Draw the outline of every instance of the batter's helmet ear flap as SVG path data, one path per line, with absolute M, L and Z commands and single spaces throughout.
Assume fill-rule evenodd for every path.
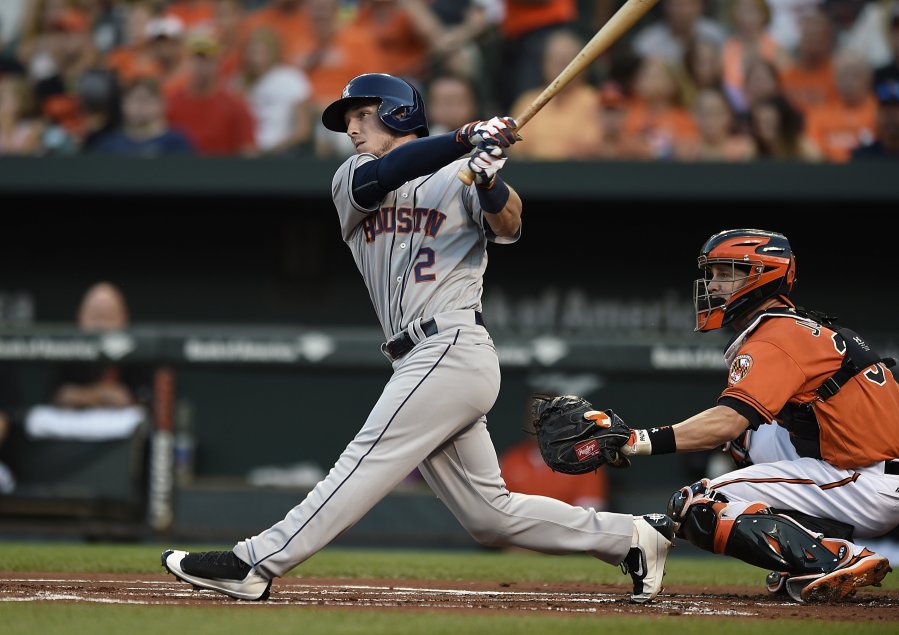
M 694 282 L 694 306 L 696 310 L 696 331 L 709 331 L 729 325 L 734 320 L 746 316 L 770 298 L 778 296 L 786 300 L 791 292 L 796 277 L 796 262 L 787 238 L 781 233 L 752 229 L 737 229 L 724 231 L 711 236 L 701 248 L 698 263 L 705 276 Z M 731 280 L 741 283 L 738 289 L 729 294 L 715 294 L 710 291 L 711 271 L 715 265 L 730 266 L 733 273 Z M 738 275 L 738 271 L 748 271 L 747 275 Z
M 419 91 L 411 84 L 402 78 L 382 73 L 367 73 L 353 78 L 344 88 L 340 98 L 331 103 L 322 113 L 322 122 L 326 128 L 338 132 L 347 132 L 345 118 L 346 110 L 353 104 L 366 99 L 379 99 L 378 116 L 388 128 L 401 133 L 414 133 L 421 137 L 426 137 L 429 133 L 424 101 Z

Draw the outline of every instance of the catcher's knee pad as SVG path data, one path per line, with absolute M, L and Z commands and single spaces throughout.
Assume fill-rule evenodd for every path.
M 668 505 L 668 515 L 678 523 L 677 535 L 702 549 L 716 553 L 724 553 L 734 522 L 734 516 L 743 513 L 757 513 L 767 509 L 765 503 L 738 503 L 735 509 L 724 494 L 711 488 L 709 479 L 703 479 L 691 485 L 683 487 L 672 495 Z
M 727 498 L 722 494 L 709 488 L 709 479 L 703 479 L 693 484 L 682 488 L 673 494 L 668 504 L 667 513 L 678 525 L 677 535 L 682 538 L 703 549 L 710 551 L 714 551 L 714 539 L 718 523 L 718 515 L 727 504 Z
M 727 540 L 724 553 L 756 566 L 777 571 L 785 571 L 794 576 L 800 575 L 830 573 L 849 555 L 851 544 L 844 540 L 826 538 L 809 530 L 788 516 L 767 511 L 740 514 L 734 521 Z

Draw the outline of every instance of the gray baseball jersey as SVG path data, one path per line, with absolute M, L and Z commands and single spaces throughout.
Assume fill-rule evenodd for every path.
M 432 316 L 454 309 L 481 309 L 482 282 L 487 263 L 486 240 L 503 243 L 515 242 L 519 237 L 497 238 L 485 227 L 484 216 L 473 187 L 461 187 L 457 175 L 467 159 L 461 159 L 431 174 L 409 181 L 391 193 L 374 209 L 361 208 L 352 197 L 351 186 L 356 167 L 375 158 L 372 154 L 350 157 L 337 171 L 332 182 L 332 196 L 338 212 L 343 238 L 350 248 L 367 287 L 385 334 L 388 338 L 404 328 L 415 318 Z
M 620 564 L 633 544 L 634 516 L 575 507 L 556 499 L 508 492 L 486 424 L 486 415 L 499 395 L 500 371 L 495 345 L 479 317 L 487 242 L 514 242 L 518 238 L 496 239 L 486 225 L 474 186 L 464 186 L 456 176 L 465 159 L 454 162 L 431 174 L 417 178 L 388 193 L 375 209 L 361 208 L 352 196 L 353 171 L 374 156 L 362 154 L 348 159 L 336 172 L 331 188 L 344 241 L 349 245 L 369 292 L 387 338 L 398 335 L 415 344 L 392 362 L 393 373 L 367 419 L 329 473 L 281 522 L 234 547 L 235 554 L 267 577 L 283 575 L 348 529 L 417 467 L 432 490 L 479 543 L 495 546 L 518 546 L 552 554 L 589 553 L 611 564 Z M 422 323 L 433 319 L 437 329 L 425 329 Z

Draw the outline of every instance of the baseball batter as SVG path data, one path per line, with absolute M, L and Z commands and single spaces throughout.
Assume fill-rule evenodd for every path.
M 332 181 L 332 194 L 342 233 L 367 287 L 386 339 L 382 349 L 394 371 L 364 424 L 328 474 L 284 519 L 260 534 L 237 543 L 232 551 L 193 553 L 168 549 L 162 556 L 164 566 L 179 579 L 238 598 L 254 600 L 266 597 L 273 577 L 283 576 L 352 526 L 417 466 L 431 488 L 478 543 L 493 546 L 517 546 L 551 554 L 588 553 L 631 574 L 633 602 L 649 602 L 659 593 L 674 525 L 665 515 L 631 516 L 572 506 L 558 500 L 509 492 L 504 483 L 484 416 L 496 401 L 500 384 L 500 370 L 496 350 L 480 310 L 488 243 L 514 243 L 521 234 L 521 199 L 497 174 L 506 161 L 505 148 L 516 141 L 514 120 L 504 116 L 470 123 L 451 133 L 429 137 L 424 103 L 416 88 L 399 78 L 383 74 L 364 74 L 349 81 L 340 98 L 322 112 L 324 126 L 348 134 L 358 153 L 341 164 Z M 457 174 L 467 164 L 474 175 L 473 185 L 463 185 Z
M 621 450 L 627 456 L 711 449 L 725 444 L 741 469 L 684 487 L 671 498 L 668 513 L 678 524 L 677 535 L 708 551 L 729 555 L 771 571 L 766 582 L 771 593 L 787 593 L 794 601 L 839 601 L 855 593 L 856 588 L 878 584 L 891 569 L 888 560 L 853 541 L 884 535 L 899 524 L 899 387 L 888 368 L 894 360 L 882 360 L 860 336 L 825 315 L 795 307 L 789 299 L 796 275 L 796 260 L 785 235 L 753 229 L 736 229 L 714 234 L 702 247 L 698 263 L 705 276 L 693 283 L 698 332 L 729 326 L 736 331 L 724 355 L 729 367 L 728 384 L 713 407 L 673 426 L 634 431 Z

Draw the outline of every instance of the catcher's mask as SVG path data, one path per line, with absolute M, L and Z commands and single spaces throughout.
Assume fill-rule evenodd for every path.
M 696 331 L 711 331 L 730 324 L 735 320 L 746 315 L 769 298 L 779 296 L 786 301 L 795 281 L 796 263 L 787 238 L 780 233 L 753 229 L 725 230 L 710 237 L 701 248 L 698 265 L 704 276 L 694 282 L 694 305 L 696 312 Z
M 331 103 L 322 113 L 322 121 L 326 128 L 338 132 L 347 132 L 347 126 L 344 117 L 346 111 L 353 105 L 368 99 L 376 99 L 380 101 L 377 112 L 380 119 L 388 128 L 401 133 L 415 132 L 419 137 L 427 137 L 429 133 L 424 100 L 418 90 L 410 83 L 399 77 L 382 73 L 366 73 L 351 79 L 344 88 L 340 98 Z

